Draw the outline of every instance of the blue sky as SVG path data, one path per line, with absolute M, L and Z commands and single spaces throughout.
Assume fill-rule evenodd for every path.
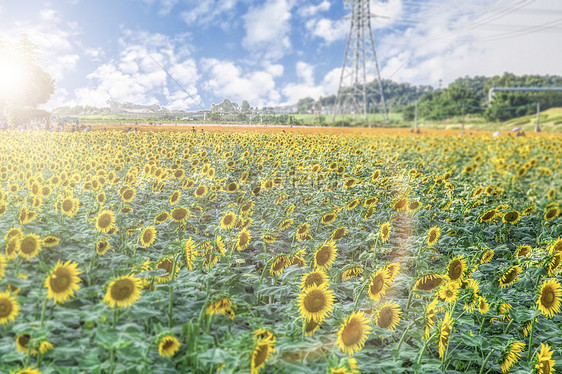
M 315 98 L 336 93 L 349 26 L 349 7 L 341 0 L 90 0 L 0 0 L 0 38 L 13 42 L 23 32 L 40 47 L 44 67 L 56 80 L 57 91 L 44 107 L 48 109 L 64 105 L 82 105 L 105 106 L 108 99 L 145 104 L 158 104 L 173 109 L 196 110 L 228 98 L 239 103 L 245 99 L 254 107 L 295 103 L 302 97 L 311 96 Z M 459 76 L 494 75 L 507 71 L 519 74 L 562 74 L 562 0 L 371 0 L 371 11 L 378 16 L 372 19 L 373 31 L 383 78 L 415 84 L 446 85 Z M 182 88 L 168 76 L 162 67 L 181 84 Z

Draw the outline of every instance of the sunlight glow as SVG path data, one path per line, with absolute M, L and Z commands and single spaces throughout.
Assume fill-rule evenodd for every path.
M 22 93 L 22 89 L 25 83 L 26 75 L 26 71 L 24 67 L 24 64 L 15 57 L 10 55 L 0 55 L 0 102 L 5 103 L 9 103 L 19 97 Z

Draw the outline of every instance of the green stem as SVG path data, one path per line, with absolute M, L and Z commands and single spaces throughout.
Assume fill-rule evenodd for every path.
M 41 313 L 40 322 L 40 326 L 43 327 L 44 325 L 44 319 L 46 311 L 47 301 L 47 297 L 45 297 L 43 301 Z
M 113 320 L 112 327 L 114 330 L 116 327 L 116 326 L 119 316 L 119 308 L 116 307 L 114 310 L 113 316 Z
M 423 354 L 424 353 L 426 348 L 429 343 L 437 334 L 437 332 L 434 332 L 425 342 L 419 355 L 416 365 L 420 365 Z M 417 368 L 415 371 L 415 374 L 419 373 L 418 372 Z
M 412 321 L 404 331 L 400 340 L 397 346 L 396 351 L 399 351 L 402 343 L 405 338 L 406 334 L 409 329 L 416 321 Z
M 358 303 L 361 295 L 364 290 L 370 282 L 368 279 L 362 286 L 357 294 L 356 293 L 355 299 L 353 311 L 356 311 L 357 309 Z
M 486 364 L 491 356 L 491 355 L 494 351 L 493 347 L 487 356 L 484 360 L 481 366 L 480 373 L 481 374 L 483 374 Z

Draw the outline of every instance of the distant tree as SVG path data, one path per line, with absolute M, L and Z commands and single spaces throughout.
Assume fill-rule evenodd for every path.
M 310 97 L 300 99 L 297 103 L 297 112 L 302 114 L 310 112 L 315 104 L 315 103 L 314 99 Z
M 251 107 L 247 100 L 243 100 L 240 107 L 240 111 L 245 114 L 250 112 L 251 111 Z

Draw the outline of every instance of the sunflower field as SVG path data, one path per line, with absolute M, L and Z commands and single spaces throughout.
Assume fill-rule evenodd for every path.
M 562 208 L 558 202 L 562 191 L 562 137 L 457 136 L 267 133 L 117 132 L 63 133 L 3 131 L 0 138 L 0 373 L 493 373 L 520 372 L 553 373 L 562 363 Z

